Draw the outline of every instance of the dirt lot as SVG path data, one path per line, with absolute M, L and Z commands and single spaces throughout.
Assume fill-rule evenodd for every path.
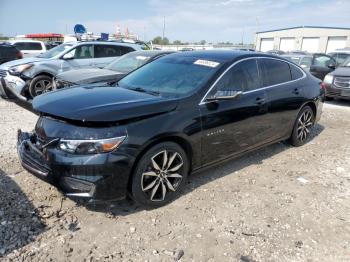
M 336 102 L 325 104 L 321 122 L 314 128 L 312 141 L 299 149 L 280 143 L 192 176 L 182 196 L 172 203 L 156 210 L 146 211 L 126 200 L 112 203 L 88 205 L 78 203 L 66 198 L 54 188 L 32 176 L 19 165 L 16 152 L 16 129 L 32 130 L 36 121 L 36 116 L 2 100 L 0 107 L 0 260 L 9 261 L 172 261 L 261 261 L 350 261 L 350 103 Z

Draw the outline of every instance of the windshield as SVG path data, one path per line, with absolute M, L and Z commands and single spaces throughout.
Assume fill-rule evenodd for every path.
M 350 67 L 350 56 L 349 58 L 345 60 L 341 66 L 344 67 Z
M 56 56 L 73 46 L 72 44 L 62 44 L 58 46 L 53 48 L 46 52 L 38 56 L 38 57 L 43 58 L 51 58 Z
M 133 52 L 128 54 L 127 54 L 115 60 L 107 66 L 104 68 L 111 70 L 120 72 L 124 73 L 128 73 L 139 67 L 143 65 L 151 58 L 151 54 L 143 54 L 139 52 Z
M 176 56 L 174 57 L 164 57 L 156 60 L 144 66 L 123 78 L 118 84 L 121 88 L 133 89 L 139 91 L 158 93 L 163 96 L 179 97 L 188 95 L 189 94 L 200 87 L 219 69 L 220 62 L 203 60 L 193 57 L 182 57 Z

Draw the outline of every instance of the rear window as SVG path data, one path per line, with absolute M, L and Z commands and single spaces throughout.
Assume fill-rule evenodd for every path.
M 291 77 L 292 75 L 292 80 L 295 80 L 300 78 L 303 77 L 303 74 L 300 69 L 295 66 L 290 64 L 289 67 L 290 65 Z
M 260 59 L 260 63 L 261 69 L 263 76 L 263 85 L 264 87 L 279 84 L 293 80 L 292 79 L 290 69 L 288 63 L 283 61 L 272 59 Z
M 15 46 L 20 50 L 42 50 L 42 47 L 41 43 L 31 42 L 17 42 L 13 44 L 15 45 L 13 46 Z

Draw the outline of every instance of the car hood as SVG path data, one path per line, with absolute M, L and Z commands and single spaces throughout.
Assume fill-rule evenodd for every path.
M 44 60 L 48 60 L 46 58 L 30 57 L 27 58 L 19 59 L 8 62 L 1 65 L 0 66 L 1 69 L 6 69 L 6 70 L 11 67 L 20 65 L 30 63 L 39 62 Z
M 116 81 L 123 77 L 125 74 L 111 70 L 107 69 L 91 68 L 87 69 L 81 69 L 73 70 L 61 73 L 62 74 L 57 75 L 56 79 L 76 84 L 86 84 L 98 82 Z
M 337 68 L 332 72 L 329 74 L 335 76 L 339 76 L 350 77 L 350 67 L 339 67 Z
M 118 87 L 94 86 L 85 85 L 56 91 L 44 94 L 34 98 L 33 103 L 33 109 L 41 113 L 68 120 L 75 120 L 85 122 L 114 122 L 159 114 L 174 110 L 177 105 L 177 100 L 164 98 L 160 96 L 156 96 L 145 93 L 138 92 Z

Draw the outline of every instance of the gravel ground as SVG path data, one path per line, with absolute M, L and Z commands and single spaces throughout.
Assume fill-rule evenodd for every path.
M 53 187 L 32 176 L 19 165 L 16 152 L 16 131 L 19 127 L 24 130 L 32 130 L 38 117 L 14 105 L 0 99 L 0 260 L 7 261 L 224 261 L 350 261 L 350 103 L 336 102 L 325 104 L 322 119 L 313 132 L 313 138 L 305 147 L 293 148 L 282 142 L 192 176 L 182 196 L 167 206 L 154 210 L 147 211 L 126 200 L 96 205 L 79 203 L 66 198 Z

